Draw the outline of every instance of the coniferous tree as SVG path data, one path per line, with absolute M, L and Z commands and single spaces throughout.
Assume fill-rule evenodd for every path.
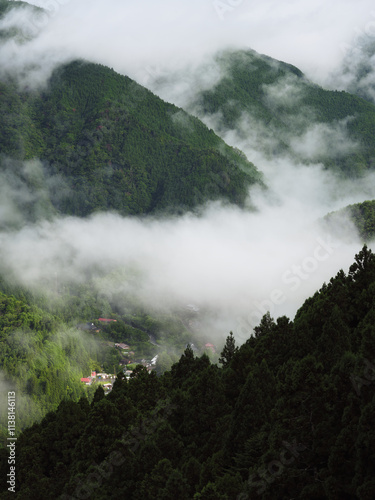
M 269 334 L 272 330 L 275 325 L 274 319 L 271 316 L 269 311 L 267 311 L 267 313 L 263 316 L 259 325 L 254 328 L 254 335 L 256 338 Z
M 219 363 L 223 364 L 223 368 L 229 365 L 234 356 L 238 350 L 238 348 L 235 344 L 235 341 L 232 330 L 229 336 L 227 337 L 225 345 L 219 359 Z

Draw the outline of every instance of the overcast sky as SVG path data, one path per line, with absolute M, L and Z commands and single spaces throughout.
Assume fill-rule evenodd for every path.
M 169 62 L 176 63 L 187 60 L 195 60 L 206 53 L 229 45 L 249 47 L 278 59 L 297 65 L 311 77 L 322 79 L 339 63 L 347 47 L 359 35 L 375 35 L 375 5 L 369 0 L 292 0 L 286 1 L 266 0 L 163 0 L 156 2 L 149 0 L 128 1 L 114 0 L 33 0 L 33 4 L 45 7 L 51 13 L 45 19 L 43 37 L 31 47 L 34 52 L 53 50 L 82 56 L 102 62 L 134 77 L 139 71 L 152 65 L 159 66 Z

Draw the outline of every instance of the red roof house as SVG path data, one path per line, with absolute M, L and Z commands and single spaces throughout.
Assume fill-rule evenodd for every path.
M 215 353 L 216 352 L 215 347 L 214 345 L 210 343 L 206 343 L 205 346 L 206 349 L 210 349 L 211 351 Z

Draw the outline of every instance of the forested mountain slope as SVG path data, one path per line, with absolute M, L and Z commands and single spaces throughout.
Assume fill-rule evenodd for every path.
M 230 147 L 197 119 L 174 106 L 163 101 L 130 79 L 106 67 L 81 61 L 77 61 L 56 69 L 44 91 L 20 90 L 12 80 L 0 82 L 0 164 L 2 172 L 26 186 L 27 190 L 44 192 L 44 211 L 52 213 L 48 201 L 60 213 L 84 216 L 98 210 L 116 210 L 123 214 L 144 214 L 166 209 L 188 209 L 211 199 L 224 199 L 240 205 L 244 203 L 250 186 L 261 181 L 261 175 L 242 153 Z M 37 171 L 25 167 L 25 161 L 40 159 L 43 165 Z
M 17 392 L 17 434 L 55 409 L 62 400 L 78 401 L 80 397 L 92 398 L 95 387 L 84 387 L 80 379 L 92 372 L 118 374 L 132 358 L 139 364 L 143 358 L 150 360 L 158 354 L 157 373 L 168 369 L 184 350 L 187 342 L 193 342 L 200 348 L 203 344 L 187 326 L 191 315 L 188 311 L 166 312 L 147 309 L 129 293 L 115 290 L 115 283 L 112 275 L 97 277 L 78 284 L 68 283 L 60 286 L 58 290 L 30 290 L 14 283 L 13 278 L 0 275 L 0 385 L 3 395 L 10 390 Z M 6 423 L 6 404 L 0 407 L 0 448 L 4 446 L 7 434 Z M 111 287 L 110 298 L 104 292 L 98 293 L 95 286 L 100 280 L 108 282 Z M 119 269 L 114 273 L 123 285 L 128 279 L 125 272 Z M 132 354 L 115 348 L 115 343 L 127 343 Z M 101 317 L 110 318 L 116 321 L 105 325 L 97 320 Z
M 203 232 L 186 230 L 181 245 L 157 246 L 159 217 L 130 218 L 152 229 L 152 238 L 136 239 L 137 226 L 100 225 L 71 232 L 63 239 L 59 225 L 53 229 L 53 243 L 70 258 L 59 261 L 59 253 L 48 254 L 48 217 L 73 223 L 96 212 L 115 211 L 125 216 L 181 213 L 209 200 L 220 200 L 246 207 L 250 187 L 264 187 L 262 175 L 240 150 L 229 146 L 220 137 L 232 136 L 233 144 L 250 144 L 246 151 L 257 151 L 275 168 L 282 164 L 271 160 L 286 157 L 285 166 L 320 165 L 351 178 L 374 169 L 375 105 L 344 92 L 327 91 L 309 82 L 297 68 L 250 51 L 229 51 L 216 55 L 221 77 L 212 88 L 199 92 L 186 108 L 209 124 L 158 97 L 134 81 L 102 65 L 77 60 L 56 69 L 44 88 L 23 87 L 9 74 L 0 80 L 0 232 L 11 259 L 4 259 L 0 275 L 0 384 L 5 403 L 0 405 L 0 476 L 7 479 L 9 460 L 6 398 L 8 391 L 16 391 L 16 493 L 10 492 L 5 481 L 0 482 L 0 498 L 43 500 L 53 498 L 201 500 L 294 499 L 369 500 L 375 498 L 375 434 L 373 427 L 375 396 L 375 256 L 365 245 L 346 274 L 343 269 L 302 305 L 294 318 L 265 316 L 242 346 L 236 347 L 233 335 L 229 335 L 218 365 L 212 363 L 211 339 L 222 326 L 221 320 L 237 297 L 246 302 L 241 311 L 249 309 L 245 288 L 262 290 L 261 281 L 273 283 L 277 274 L 270 262 L 289 252 L 296 263 L 299 244 L 281 222 L 292 225 L 275 196 L 271 225 L 266 217 L 253 226 L 250 219 L 229 219 L 237 231 L 230 233 L 217 217 L 213 223 L 223 230 L 214 246 L 204 244 Z M 374 201 L 346 208 L 365 241 L 374 236 Z M 105 395 L 102 388 L 85 387 L 79 379 L 98 369 L 119 374 L 112 391 Z M 143 275 L 152 264 L 151 253 L 164 255 L 151 288 Z M 169 278 L 187 294 L 175 304 L 164 285 Z M 113 345 L 127 342 L 137 353 L 131 361 Z M 35 267 L 19 257 L 35 252 L 42 257 Z M 0 17 L 11 6 L 25 7 L 23 2 L 0 2 Z M 160 354 L 155 371 L 138 364 Z M 11 30 L 0 32 L 0 44 L 21 33 Z M 114 260 L 97 243 L 99 239 L 118 253 Z M 121 261 L 128 241 L 134 243 L 135 251 Z M 123 373 L 133 362 L 138 365 L 127 382 Z M 30 267 L 29 290 L 19 277 Z M 254 263 L 259 268 L 250 277 L 243 271 Z M 206 282 L 211 286 L 201 295 L 194 292 Z M 268 235 L 265 246 L 253 243 L 264 234 Z M 305 202 L 309 185 L 300 186 Z M 290 247 L 283 247 L 283 238 L 291 239 Z M 227 295 L 216 295 L 216 289 L 226 289 Z M 221 260 L 220 245 L 229 258 Z M 189 291 L 189 279 L 199 284 Z M 199 322 L 206 312 L 211 321 Z M 174 232 L 172 216 L 167 231 Z M 152 249 L 142 256 L 142 245 Z M 5 244 L 15 235 L 16 245 Z M 312 262 L 305 252 L 302 263 Z M 163 267 L 164 257 L 173 267 Z M 177 273 L 179 264 L 188 272 Z M 210 236 L 210 224 L 202 228 Z M 195 219 L 206 220 L 201 211 Z M 78 245 L 65 244 L 75 238 Z M 172 259 L 179 252 L 182 261 Z M 194 218 L 186 217 L 188 227 Z
M 361 203 L 353 204 L 346 207 L 338 211 L 328 214 L 325 218 L 325 220 L 333 222 L 343 216 L 348 217 L 354 224 L 363 242 L 369 242 L 374 239 L 375 233 L 375 200 L 368 200 Z
M 201 91 L 192 99 L 187 108 L 192 109 L 203 119 L 213 124 L 217 133 L 222 134 L 229 130 L 234 130 L 243 141 L 250 141 L 252 148 L 259 149 L 271 156 L 287 154 L 292 156 L 295 160 L 307 163 L 323 163 L 324 166 L 347 176 L 355 176 L 374 167 L 375 147 L 374 141 L 375 125 L 375 105 L 361 98 L 343 91 L 332 91 L 326 90 L 308 80 L 299 69 L 293 66 L 259 54 L 251 50 L 228 50 L 217 54 L 215 58 L 216 70 L 221 74 L 217 82 L 210 88 Z
M 124 496 L 130 499 L 218 499 L 223 500 L 259 498 L 264 499 L 352 499 L 369 500 L 375 496 L 374 469 L 375 434 L 373 430 L 373 417 L 375 409 L 375 338 L 374 323 L 375 255 L 365 246 L 356 257 L 347 274 L 341 271 L 302 305 L 293 322 L 284 316 L 274 321 L 267 313 L 250 338 L 238 350 L 229 336 L 221 360 L 222 368 L 212 365 L 206 355 L 196 358 L 189 347 L 176 365 L 160 378 L 139 367 L 128 382 L 119 376 L 112 392 L 107 397 L 98 389 L 91 405 L 83 398 L 79 403 L 62 402 L 58 410 L 23 433 L 17 441 L 18 491 L 15 496 L 2 485 L 2 498 L 85 498 L 109 499 Z M 7 471 L 7 452 L 1 452 L 3 478 Z
M 13 296 L 0 293 L 0 352 L 1 386 L 17 392 L 18 409 L 18 426 L 19 430 L 41 418 L 49 411 L 57 406 L 62 399 L 69 397 L 76 400 L 86 394 L 80 380 L 84 373 L 89 371 L 92 364 L 92 358 L 96 358 L 97 352 L 97 347 L 94 342 L 85 341 L 82 335 L 75 329 L 70 328 L 57 317 L 38 307 L 29 305 L 26 301 L 17 299 Z M 4 403 L 1 407 L 0 420 L 0 437 L 2 441 L 6 433 L 4 423 L 6 419 L 5 413 L 6 407 Z
M 30 20 L 37 20 L 40 22 L 44 11 L 43 9 L 22 1 L 16 1 L 0 0 L 0 21 L 9 13 L 12 11 L 20 11 L 22 10 L 27 11 L 27 15 Z M 0 44 L 9 40 L 9 39 L 13 39 L 19 43 L 23 43 L 26 41 L 31 39 L 35 33 L 30 33 L 30 28 L 26 26 L 20 27 L 14 20 L 4 27 L 0 27 Z

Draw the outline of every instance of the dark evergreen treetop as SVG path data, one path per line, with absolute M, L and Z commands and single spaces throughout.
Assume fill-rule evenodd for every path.
M 230 332 L 230 333 L 226 340 L 223 350 L 220 355 L 219 362 L 221 365 L 222 363 L 223 368 L 229 365 L 234 356 L 238 350 L 238 348 L 235 344 L 235 339 L 233 335 L 233 332 Z

